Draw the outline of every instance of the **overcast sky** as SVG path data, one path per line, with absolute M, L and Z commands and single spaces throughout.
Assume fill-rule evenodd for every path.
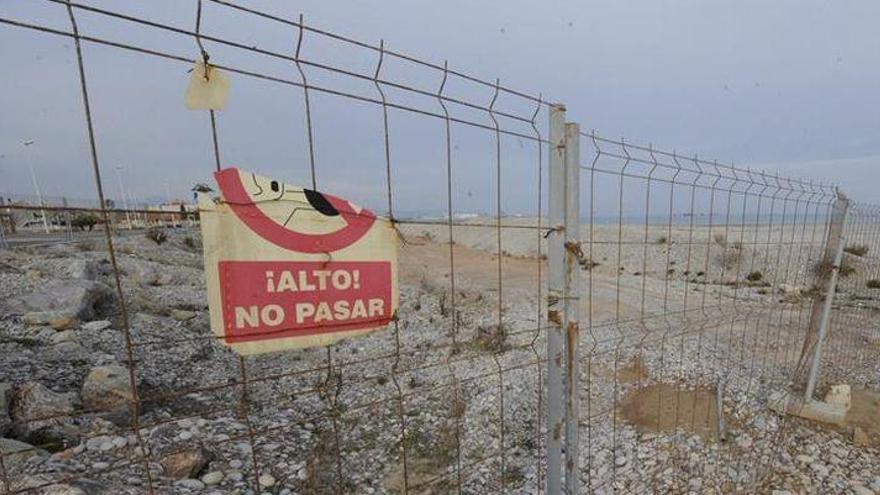
M 604 135 L 728 162 L 836 183 L 860 201 L 880 201 L 880 2 L 780 0 L 579 2 L 361 0 L 357 2 L 300 1 L 247 4 L 293 19 L 302 12 L 310 25 L 376 44 L 381 37 L 390 48 L 473 75 L 566 104 L 569 119 Z M 133 197 L 163 200 L 166 195 L 186 197 L 193 182 L 209 181 L 213 166 L 207 114 L 185 110 L 181 99 L 189 77 L 184 64 L 85 43 L 84 50 L 107 196 L 118 197 L 120 176 Z M 44 195 L 94 198 L 94 192 L 72 40 L 0 23 L 0 59 L 5 67 L 0 82 L 0 193 L 30 193 L 33 189 L 26 166 L 29 152 Z M 217 114 L 223 166 L 235 165 L 298 184 L 310 184 L 302 90 L 231 74 L 230 106 Z M 318 188 L 379 208 L 385 202 L 384 160 L 381 107 L 327 95 L 312 94 Z M 389 118 L 395 203 L 400 210 L 436 210 L 445 207 L 445 136 L 442 121 L 392 109 Z M 457 209 L 489 210 L 495 163 L 493 133 L 453 125 L 453 154 Z M 207 2 L 202 32 L 292 54 L 297 29 L 248 16 Z M 79 11 L 82 33 L 193 57 L 198 55 L 194 40 Z M 537 149 L 527 140 L 503 137 L 505 209 L 528 211 L 534 188 Z M 194 24 L 195 1 L 85 2 L 191 30 Z M 376 53 L 353 49 L 307 34 L 302 57 L 370 74 L 376 67 Z M 6 0 L 0 4 L 0 17 L 70 30 L 64 7 L 39 0 Z M 207 43 L 213 61 L 299 81 L 294 65 Z M 437 73 L 390 62 L 383 67 L 383 77 L 433 91 L 440 85 Z M 373 85 L 307 68 L 307 74 L 314 83 L 377 98 Z M 492 91 L 461 83 L 449 93 L 488 106 Z M 390 100 L 440 111 L 438 104 L 389 90 Z M 498 107 L 528 114 L 527 104 L 508 97 Z M 459 117 L 490 122 L 485 115 L 453 109 Z M 26 150 L 21 142 L 31 139 L 36 143 Z

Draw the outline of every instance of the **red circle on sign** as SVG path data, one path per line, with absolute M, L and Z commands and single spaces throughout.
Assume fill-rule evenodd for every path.
M 262 238 L 282 248 L 305 253 L 323 253 L 337 251 L 349 246 L 364 236 L 376 220 L 375 214 L 366 209 L 356 212 L 348 201 L 326 194 L 321 195 L 337 210 L 341 218 L 348 224 L 344 227 L 334 232 L 323 234 L 312 234 L 297 232 L 281 225 L 264 213 L 254 202 L 242 184 L 239 172 L 235 167 L 215 172 L 215 177 L 226 202 L 241 221 Z

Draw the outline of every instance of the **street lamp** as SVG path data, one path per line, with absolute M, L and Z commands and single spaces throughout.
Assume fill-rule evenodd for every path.
M 119 186 L 120 196 L 123 202 L 123 206 L 126 212 L 126 218 L 128 225 L 130 231 L 132 228 L 132 223 L 131 218 L 129 212 L 129 208 L 127 199 L 125 193 L 122 179 L 121 170 L 124 169 L 120 166 L 116 166 L 115 169 L 117 173 L 118 184 Z
M 35 144 L 35 140 L 27 140 L 22 143 L 25 147 L 25 153 L 31 176 L 33 185 L 40 205 L 42 208 L 44 205 L 42 195 L 38 183 L 33 165 L 32 155 L 29 151 L 29 147 Z M 51 231 L 49 229 L 45 210 L 41 209 L 42 219 L 45 231 L 47 234 Z

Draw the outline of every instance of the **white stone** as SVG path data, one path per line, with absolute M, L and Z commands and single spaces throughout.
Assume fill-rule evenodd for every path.
M 201 490 L 206 486 L 200 480 L 188 478 L 189 479 L 182 479 L 175 482 L 174 485 L 177 486 L 194 490 Z
M 209 486 L 218 484 L 223 480 L 224 474 L 220 471 L 213 471 L 202 476 L 201 480 L 204 484 Z
M 833 385 L 827 394 L 824 401 L 830 404 L 836 404 L 842 406 L 847 410 L 849 410 L 851 403 L 851 387 L 847 384 L 840 384 L 836 385 Z
M 875 495 L 873 490 L 861 485 L 857 484 L 853 484 L 850 488 L 855 495 Z
M 81 325 L 81 329 L 87 331 L 100 331 L 110 327 L 112 325 L 110 321 L 106 320 L 97 320 L 85 323 Z
M 274 486 L 276 482 L 275 478 L 270 474 L 267 473 L 262 475 L 258 479 L 260 486 L 268 488 Z

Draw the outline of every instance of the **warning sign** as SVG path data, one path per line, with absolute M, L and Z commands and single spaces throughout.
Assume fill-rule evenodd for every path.
M 236 169 L 230 168 L 215 173 L 221 196 L 215 200 L 204 194 L 199 197 L 206 277 L 212 330 L 221 340 L 243 355 L 330 344 L 340 339 L 362 334 L 384 327 L 390 322 L 397 308 L 397 236 L 390 222 L 345 200 L 305 188 L 292 186 Z

